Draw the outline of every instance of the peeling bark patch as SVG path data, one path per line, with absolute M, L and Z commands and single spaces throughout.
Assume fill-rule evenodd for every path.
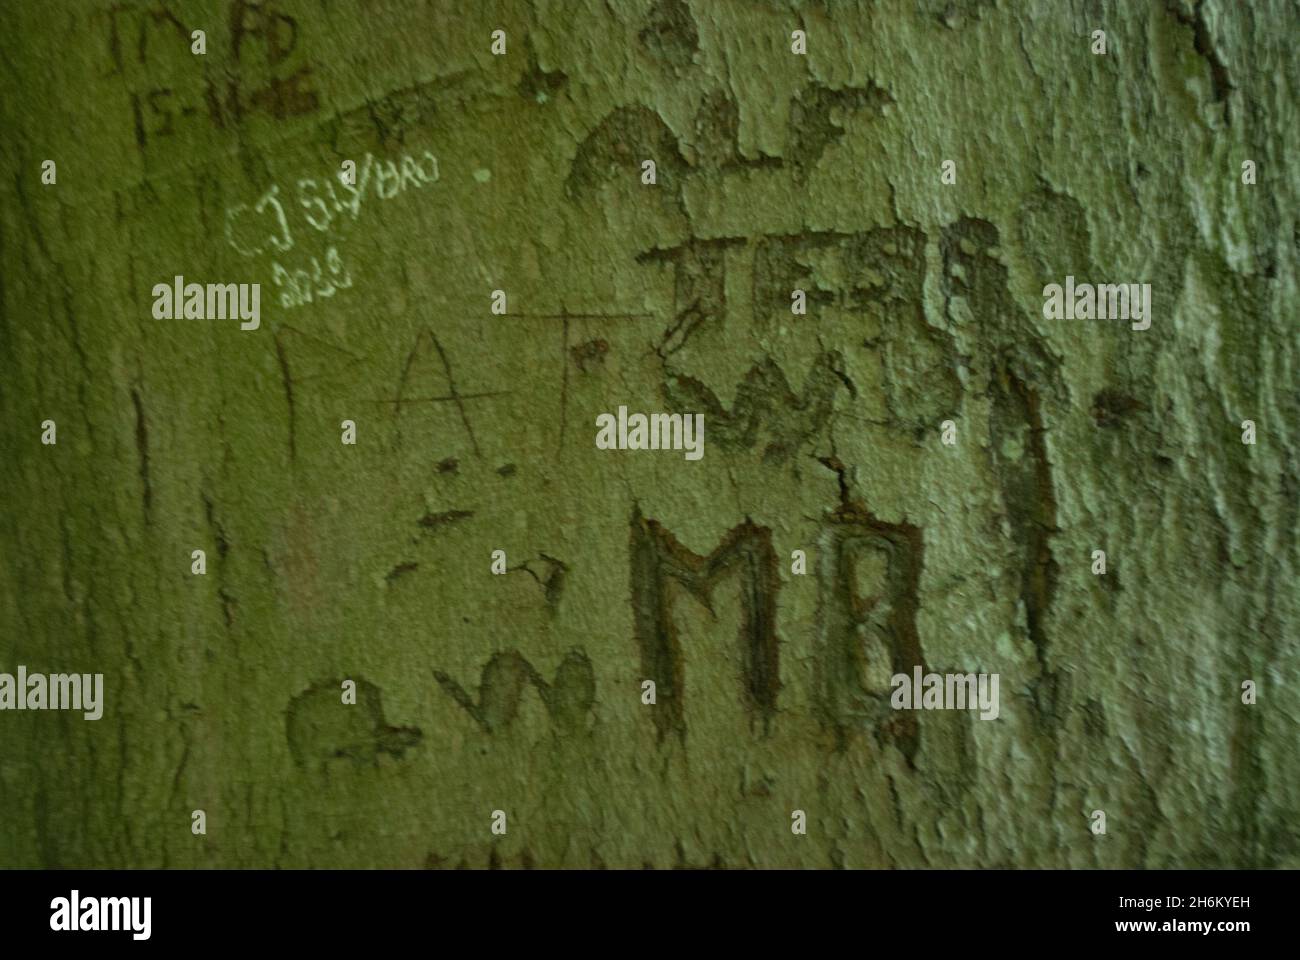
M 738 102 L 724 89 L 714 89 L 703 97 L 694 119 L 694 131 L 684 140 L 694 151 L 694 165 L 701 170 L 739 171 L 750 170 L 776 170 L 785 167 L 783 158 L 763 154 L 753 158 L 741 155 L 739 143 L 739 127 L 740 115 Z
M 679 149 L 677 138 L 658 113 L 641 104 L 614 109 L 590 132 L 578 147 L 565 182 L 565 191 L 570 200 L 577 201 L 589 198 L 606 182 L 621 177 L 639 184 L 640 164 L 644 159 L 654 159 L 657 166 L 658 195 L 669 205 L 680 205 L 680 187 L 688 169 Z
M 666 66 L 680 68 L 690 66 L 699 47 L 698 30 L 688 4 L 683 0 L 656 0 L 647 17 L 646 25 L 638 34 L 638 41 L 648 53 Z
M 835 89 L 814 81 L 801 89 L 792 102 L 789 123 L 789 144 L 786 160 L 793 165 L 797 182 L 805 182 L 830 146 L 837 144 L 846 131 L 837 117 L 853 112 L 864 111 L 875 118 L 881 116 L 886 106 L 894 103 L 894 99 L 885 89 L 870 83 L 864 86 Z
M 977 324 L 984 356 L 1014 372 L 1018 378 L 1032 384 L 1042 394 L 1056 396 L 1060 394 L 1059 372 L 1060 362 L 1045 346 L 1034 323 L 1026 317 L 1011 294 L 1008 285 L 1008 269 L 999 256 L 1001 233 L 990 221 L 973 217 L 963 217 L 941 230 L 940 247 L 944 268 L 941 284 L 949 321 L 955 325 L 960 322 L 955 316 L 957 301 L 964 301 Z
M 1214 43 L 1204 16 L 1205 0 L 1195 0 L 1193 11 L 1190 15 L 1185 12 L 1179 0 L 1166 0 L 1166 10 L 1179 22 L 1191 30 L 1194 51 L 1206 62 L 1210 77 L 1213 102 L 1225 104 L 1225 117 L 1230 122 L 1230 108 L 1228 98 L 1235 88 Z

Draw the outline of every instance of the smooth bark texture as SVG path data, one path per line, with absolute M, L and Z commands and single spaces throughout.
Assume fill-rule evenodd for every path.
M 1298 7 L 1293 2 L 742 2 L 738 0 L 104 3 L 14 3 L 0 41 L 3 207 L 0 219 L 0 671 L 104 673 L 103 719 L 68 711 L 0 711 L 0 866 L 1300 866 L 1297 296 Z M 628 410 L 705 414 L 704 453 L 596 449 L 596 417 Z M 1151 283 L 1152 323 L 1044 319 L 1043 287 L 1070 277 L 1094 284 Z M 891 675 L 997 672 L 1001 713 L 891 710 Z M 261 283 L 261 323 L 153 318 L 154 284 Z

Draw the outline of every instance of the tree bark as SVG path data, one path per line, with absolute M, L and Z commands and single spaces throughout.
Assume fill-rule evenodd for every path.
M 18 4 L 3 35 L 0 405 L 0 671 L 104 674 L 104 712 L 0 711 L 0 865 L 21 867 L 590 866 L 1299 867 L 1297 393 L 1297 4 L 1280 0 L 1120 2 L 554 2 L 93 4 Z M 704 455 L 596 448 L 596 417 L 628 411 L 704 414 Z M 892 709 L 892 678 L 914 670 L 1000 677 L 998 712 Z M 155 284 L 260 283 L 260 326 L 245 331 L 236 319 L 155 319 Z M 1151 325 L 1045 317 L 1045 286 L 1150 283 Z

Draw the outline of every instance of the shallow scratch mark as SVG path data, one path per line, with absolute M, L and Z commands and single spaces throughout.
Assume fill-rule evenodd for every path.
M 152 492 L 149 467 L 148 434 L 147 425 L 141 397 L 138 389 L 132 388 L 131 394 L 136 416 L 135 437 L 139 460 L 139 471 L 142 487 L 142 502 L 146 523 L 151 522 Z
M 446 352 L 437 337 L 430 332 L 429 336 L 433 343 L 442 363 L 448 383 L 451 396 L 457 407 L 463 424 L 468 434 L 476 456 L 481 459 L 482 455 L 465 407 L 462 396 L 457 390 L 451 364 Z
M 286 353 L 280 336 L 277 332 L 275 341 L 277 360 L 280 370 L 288 407 L 289 421 L 289 438 L 290 460 L 296 460 L 296 416 L 294 395 L 292 386 L 293 382 L 291 376 Z
M 418 522 L 419 526 L 430 531 L 435 531 L 445 526 L 473 517 L 474 511 L 456 510 L 451 510 L 442 512 L 425 514 Z

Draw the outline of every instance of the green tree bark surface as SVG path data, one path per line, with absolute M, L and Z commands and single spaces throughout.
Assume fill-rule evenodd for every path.
M 0 865 L 21 867 L 670 866 L 1299 867 L 1297 473 L 1298 25 L 1294 2 L 743 2 L 736 1 L 12 3 L 0 43 L 3 190 L 0 236 L 0 671 L 104 673 L 105 712 L 0 711 Z M 594 418 L 618 409 L 705 413 L 705 456 L 596 449 Z M 928 670 L 1000 674 L 1001 715 L 889 709 L 891 674 Z M 1043 318 L 1043 286 L 1078 281 L 1153 284 L 1151 327 Z M 154 319 L 152 287 L 186 281 L 261 283 L 261 322 Z M 358 200 L 337 181 L 345 160 L 358 164 Z M 791 290 L 807 291 L 808 315 L 791 314 Z M 791 31 L 807 31 L 808 55 L 791 53 Z

